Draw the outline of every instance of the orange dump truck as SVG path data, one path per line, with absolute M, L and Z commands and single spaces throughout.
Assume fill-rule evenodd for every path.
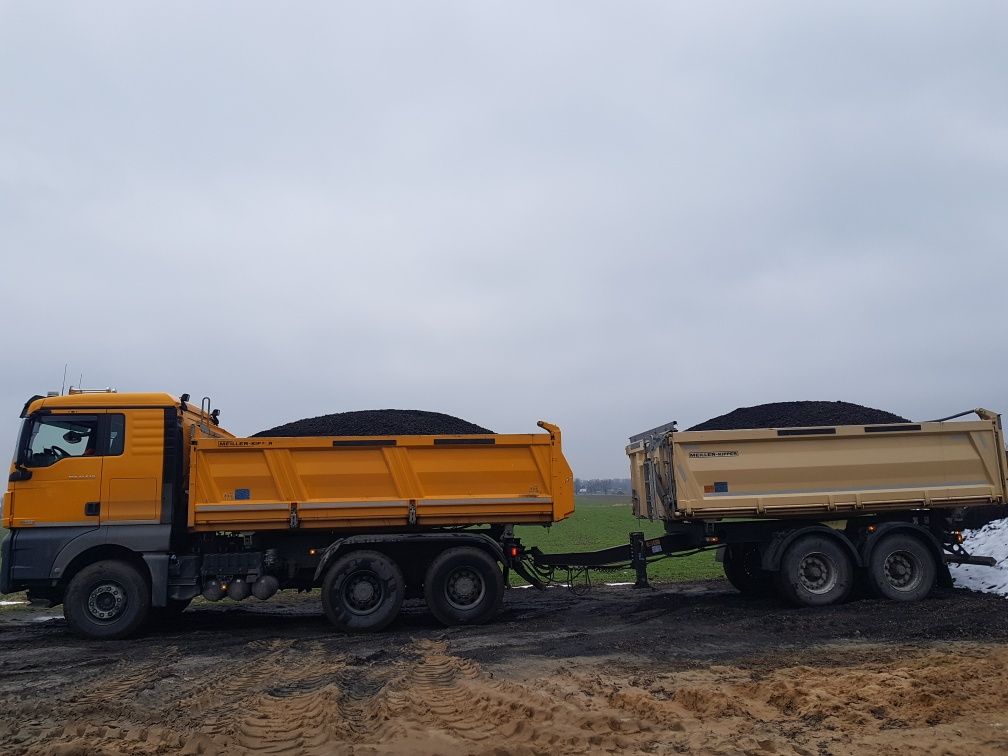
M 380 629 L 395 619 L 406 596 L 424 596 L 432 613 L 444 624 L 479 623 L 491 617 L 500 605 L 509 569 L 521 570 L 520 545 L 511 533 L 513 524 L 551 524 L 573 513 L 573 478 L 562 452 L 560 429 L 543 421 L 537 434 L 278 438 L 238 438 L 221 428 L 207 398 L 197 410 L 188 400 L 157 393 L 74 392 L 67 396 L 32 397 L 21 412 L 24 422 L 3 503 L 3 526 L 11 531 L 0 549 L 0 593 L 28 590 L 30 598 L 62 605 L 70 627 L 87 637 L 118 638 L 134 632 L 150 613 L 181 611 L 196 595 L 211 600 L 271 597 L 280 588 L 321 588 L 325 613 L 337 628 L 360 631 Z

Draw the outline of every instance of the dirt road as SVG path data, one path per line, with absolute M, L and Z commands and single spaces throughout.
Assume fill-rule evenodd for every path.
M 767 601 L 744 600 L 721 582 L 661 586 L 654 591 L 599 587 L 582 599 L 564 590 L 510 590 L 502 618 L 489 626 L 444 630 L 417 604 L 390 630 L 378 636 L 343 636 L 330 631 L 313 595 L 190 608 L 177 622 L 131 641 L 100 643 L 77 640 L 49 610 L 0 611 L 0 753 L 357 753 L 747 753 L 751 754 L 890 753 L 1002 753 L 1008 750 L 1008 602 L 993 596 L 946 590 L 923 604 L 903 605 L 863 600 L 824 610 L 792 610 Z

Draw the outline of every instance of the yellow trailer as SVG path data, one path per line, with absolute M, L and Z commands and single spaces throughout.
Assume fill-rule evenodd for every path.
M 134 632 L 150 613 L 180 611 L 198 594 L 209 600 L 267 599 L 281 588 L 321 589 L 325 613 L 337 628 L 353 631 L 378 630 L 394 621 L 406 596 L 423 597 L 436 618 L 447 625 L 484 622 L 498 611 L 510 569 L 522 570 L 520 542 L 513 536 L 513 525 L 549 525 L 571 515 L 574 505 L 572 472 L 562 453 L 560 429 L 544 421 L 538 424 L 546 433 L 366 437 L 238 438 L 221 427 L 207 397 L 197 410 L 186 395 L 73 391 L 67 396 L 32 397 L 22 410 L 23 425 L 3 502 L 2 525 L 11 531 L 0 547 L 0 593 L 27 590 L 31 598 L 62 605 L 71 628 L 88 637 L 119 638 Z
M 947 563 L 994 564 L 991 558 L 966 553 L 958 525 L 969 508 L 1006 504 L 1008 462 L 1000 416 L 983 408 L 933 422 L 722 431 L 676 431 L 674 422 L 632 437 L 626 449 L 630 462 L 634 512 L 638 517 L 664 521 L 666 535 L 645 542 L 641 534 L 615 556 L 631 561 L 638 570 L 638 584 L 646 584 L 646 561 L 716 547 L 729 581 L 744 594 L 775 591 L 794 604 L 825 605 L 846 599 L 859 572 L 876 595 L 897 601 L 925 598 L 937 583 L 951 584 Z M 538 560 L 549 568 L 599 562 L 594 555 L 555 555 Z M 979 420 L 949 422 L 975 413 Z

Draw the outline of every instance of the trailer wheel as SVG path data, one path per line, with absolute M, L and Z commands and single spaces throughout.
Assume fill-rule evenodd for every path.
M 751 544 L 736 544 L 726 548 L 723 559 L 723 566 L 726 577 L 731 584 L 741 593 L 748 596 L 765 596 L 771 594 L 773 590 L 773 574 L 761 567 L 759 549 Z
M 810 534 L 800 538 L 788 548 L 783 557 L 776 578 L 776 586 L 782 597 L 794 604 L 808 606 L 825 606 L 843 601 L 848 595 L 852 587 L 854 570 L 851 557 L 835 539 L 822 535 Z
M 427 570 L 424 586 L 425 599 L 432 613 L 443 625 L 481 624 L 496 614 L 503 599 L 504 581 L 502 570 L 491 556 L 479 549 L 468 547 L 450 548 L 437 556 Z
M 71 629 L 84 637 L 99 639 L 120 639 L 133 634 L 147 618 L 150 602 L 150 590 L 144 577 L 131 563 L 115 560 L 107 560 L 94 563 L 82 569 L 70 580 L 64 598 L 64 615 Z
M 874 593 L 880 597 L 900 601 L 916 601 L 925 598 L 934 588 L 937 578 L 937 566 L 933 554 L 919 538 L 903 533 L 895 533 L 881 539 L 872 550 L 867 571 L 869 583 Z
M 405 585 L 402 573 L 394 561 L 384 554 L 370 550 L 352 551 L 338 559 L 328 571 L 322 585 L 322 602 L 326 615 L 333 625 L 343 632 L 364 632 L 381 630 L 391 623 L 399 613 L 405 594 Z

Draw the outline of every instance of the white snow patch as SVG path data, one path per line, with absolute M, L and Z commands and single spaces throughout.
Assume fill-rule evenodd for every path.
M 964 532 L 964 547 L 968 553 L 978 556 L 989 556 L 998 561 L 994 567 L 972 565 L 950 565 L 950 570 L 956 584 L 974 591 L 990 592 L 1008 597 L 1008 518 L 993 521 L 979 529 Z
M 0 600 L 0 606 L 25 605 L 29 603 L 28 601 L 20 601 Z

